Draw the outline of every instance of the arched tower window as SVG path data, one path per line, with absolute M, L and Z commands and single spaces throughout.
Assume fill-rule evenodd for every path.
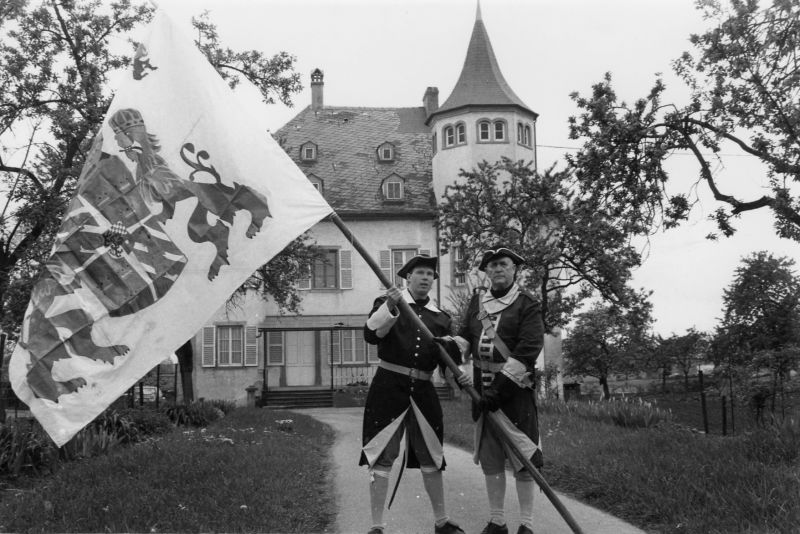
M 495 120 L 493 124 L 494 130 L 494 141 L 498 141 L 498 142 L 506 140 L 506 122 L 502 120 Z
M 461 123 L 456 124 L 456 144 L 461 145 L 467 143 L 466 136 L 466 126 L 463 122 L 459 122 Z
M 487 142 L 491 141 L 491 123 L 487 120 L 482 120 L 478 122 L 478 142 Z
M 444 148 L 448 148 L 455 145 L 455 129 L 452 125 L 447 125 L 443 130 L 443 136 Z

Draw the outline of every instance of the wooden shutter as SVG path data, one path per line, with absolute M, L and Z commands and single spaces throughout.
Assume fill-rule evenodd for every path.
M 381 271 L 391 283 L 393 279 L 393 275 L 391 271 L 391 250 L 379 250 L 379 264 Z M 381 282 L 380 289 L 386 289 Z
M 202 351 L 201 360 L 202 367 L 213 367 L 215 364 L 215 338 L 216 328 L 212 326 L 203 327 Z
M 245 326 L 245 345 L 244 366 L 258 366 L 258 337 L 257 339 L 258 329 L 256 326 Z
M 353 286 L 352 251 L 348 250 L 339 250 L 340 289 L 352 289 Z

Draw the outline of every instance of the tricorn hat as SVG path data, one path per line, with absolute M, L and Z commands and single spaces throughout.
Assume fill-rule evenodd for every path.
M 493 249 L 487 250 L 484 252 L 479 265 L 479 270 L 484 271 L 489 262 L 502 257 L 509 257 L 516 266 L 524 263 L 523 258 L 507 247 L 498 246 Z
M 438 257 L 426 255 L 416 255 L 408 260 L 397 273 L 399 277 L 404 278 L 418 266 L 430 267 L 434 272 L 434 278 L 437 279 L 438 275 L 437 269 L 438 265 Z

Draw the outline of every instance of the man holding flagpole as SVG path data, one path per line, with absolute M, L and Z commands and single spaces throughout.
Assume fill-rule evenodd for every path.
M 364 329 L 366 342 L 378 345 L 379 366 L 370 386 L 365 405 L 363 428 L 363 446 L 360 464 L 369 466 L 372 525 L 369 534 L 380 534 L 384 531 L 383 511 L 388 491 L 390 471 L 399 454 L 402 437 L 406 443 L 404 466 L 421 469 L 424 486 L 433 508 L 436 534 L 463 534 L 463 530 L 449 518 L 446 512 L 442 471 L 446 468 L 442 447 L 443 435 L 442 411 L 436 391 L 430 379 L 438 363 L 439 348 L 436 342 L 424 342 L 420 332 L 408 318 L 399 313 L 397 304 L 402 298 L 435 336 L 448 336 L 451 331 L 451 317 L 432 303 L 428 295 L 437 277 L 438 258 L 424 255 L 413 256 L 396 274 L 407 281 L 407 288 L 402 291 L 393 285 L 385 295 L 376 300 Z M 456 363 L 461 363 L 461 354 L 455 342 L 441 341 Z M 469 376 L 463 372 L 458 382 L 463 385 L 472 383 Z

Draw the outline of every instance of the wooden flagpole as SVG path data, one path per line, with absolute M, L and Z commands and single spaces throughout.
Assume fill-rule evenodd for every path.
M 580 527 L 541 474 L 527 457 L 519 449 L 501 425 L 498 416 L 495 412 L 486 412 L 487 418 L 496 435 L 510 448 L 525 467 L 531 474 L 541 489 L 575 534 L 584 534 Z M 328 217 L 340 230 L 367 263 L 385 287 L 389 288 L 394 284 L 384 275 L 379 266 L 338 215 L 334 212 Z M 403 314 L 417 326 L 426 341 L 432 341 L 434 337 L 422 321 L 413 311 L 405 300 L 401 299 L 397 304 Z M 439 355 L 440 359 L 453 373 L 456 378 L 462 375 L 461 371 L 446 351 L 440 346 Z M 474 401 L 480 400 L 480 396 L 472 386 L 463 387 Z

